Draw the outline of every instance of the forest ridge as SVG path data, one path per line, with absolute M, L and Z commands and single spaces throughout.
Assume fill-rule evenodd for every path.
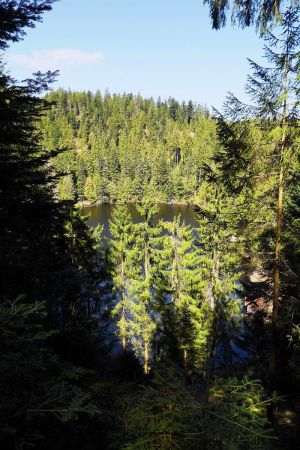
M 202 179 L 201 168 L 216 151 L 217 147 L 216 127 L 206 108 L 196 105 L 191 101 L 181 104 L 172 98 L 166 101 L 147 99 L 129 94 L 119 95 L 106 93 L 102 96 L 99 91 L 94 94 L 90 92 L 81 93 L 59 90 L 47 95 L 46 100 L 54 104 L 41 123 L 44 146 L 50 150 L 61 148 L 66 150 L 54 160 L 54 169 L 60 174 L 65 173 L 58 185 L 58 198 L 81 201 L 85 200 L 91 203 L 122 202 L 139 202 L 150 190 L 158 202 L 192 202 Z

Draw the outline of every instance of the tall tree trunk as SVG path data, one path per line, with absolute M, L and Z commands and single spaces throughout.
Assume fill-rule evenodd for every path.
M 284 170 L 286 146 L 287 126 L 288 107 L 287 103 L 288 89 L 289 70 L 288 66 L 289 60 L 289 43 L 287 43 L 284 67 L 283 90 L 283 103 L 281 123 L 280 125 L 282 132 L 282 134 L 279 151 L 279 171 L 278 186 L 277 209 L 275 244 L 274 276 L 273 285 L 272 325 L 271 345 L 271 349 L 269 373 L 269 395 L 272 395 L 276 387 L 276 375 L 278 367 L 278 313 L 280 298 L 281 278 L 280 274 L 281 258 L 281 240 L 283 221 L 283 199 L 284 177 Z M 268 407 L 268 417 L 272 424 L 274 421 L 274 404 L 272 401 Z
M 145 341 L 144 344 L 144 374 L 147 375 L 149 374 L 149 369 L 150 371 L 149 364 L 149 345 L 148 341 Z
M 125 325 L 126 321 L 125 302 L 125 278 L 124 263 L 124 259 L 122 259 L 121 266 L 122 286 L 122 302 L 123 306 L 122 307 L 122 311 L 121 320 L 123 325 L 122 326 L 121 334 L 122 350 L 125 351 L 126 349 L 127 344 L 126 341 L 126 330 Z
M 280 295 L 280 273 L 281 251 L 281 240 L 283 217 L 283 193 L 285 153 L 286 147 L 287 121 L 287 108 L 288 80 L 289 72 L 288 68 L 289 54 L 289 48 L 287 43 L 284 69 L 283 92 L 284 99 L 283 104 L 281 125 L 282 133 L 279 154 L 279 159 L 280 169 L 278 183 L 277 217 L 276 230 L 275 252 L 274 273 L 273 301 L 272 316 L 272 325 L 273 329 L 277 326 L 278 310 Z
M 144 280 L 146 284 L 146 289 L 149 290 L 149 285 L 150 271 L 149 252 L 149 243 L 148 239 L 146 239 L 144 245 Z M 150 370 L 149 361 L 149 341 L 147 335 L 144 341 L 144 375 L 148 375 Z M 147 312 L 145 312 L 144 318 L 144 322 L 146 325 L 147 321 Z M 144 332 L 146 333 L 146 328 L 145 326 Z M 147 299 L 145 307 L 147 307 Z
M 272 332 L 273 336 L 271 362 L 271 369 L 275 370 L 275 354 L 276 350 L 275 345 L 276 337 L 275 339 L 276 330 L 278 323 L 278 312 L 280 297 L 280 284 L 281 246 L 281 240 L 283 220 L 283 199 L 284 177 L 284 170 L 286 146 L 287 126 L 288 106 L 287 102 L 288 90 L 289 70 L 288 66 L 289 58 L 289 44 L 287 43 L 284 68 L 283 89 L 283 96 L 284 100 L 283 103 L 281 123 L 280 125 L 282 133 L 279 151 L 279 165 L 280 169 L 279 173 L 278 184 L 277 213 L 276 227 L 275 248 L 274 273 L 273 290 L 272 324 Z
M 149 245 L 148 241 L 145 241 L 144 248 L 144 277 L 146 282 L 148 282 L 149 274 L 149 256 L 148 245 Z
M 184 367 L 186 370 L 187 366 L 187 355 L 188 357 L 187 353 L 187 349 L 185 347 L 183 350 L 183 357 Z
M 271 351 L 270 357 L 269 378 L 269 395 L 271 396 L 276 387 L 276 378 L 278 354 L 278 311 L 280 299 L 280 285 L 281 247 L 281 241 L 283 218 L 283 196 L 284 170 L 283 161 L 285 146 L 285 135 L 286 131 L 284 127 L 283 132 L 280 154 L 280 169 L 278 183 L 277 214 L 275 244 L 274 276 L 273 285 L 273 294 L 272 317 Z M 274 406 L 272 401 L 268 408 L 268 417 L 272 424 L 274 420 Z
M 122 340 L 122 350 L 125 351 L 126 349 L 126 338 L 124 334 L 123 333 Z
M 281 236 L 282 232 L 283 210 L 283 190 L 284 170 L 283 165 L 281 165 L 278 184 L 278 190 L 277 213 L 276 233 L 275 254 L 274 280 L 273 304 L 272 315 L 272 326 L 276 328 L 278 316 L 278 310 L 280 295 L 280 272 L 281 250 Z

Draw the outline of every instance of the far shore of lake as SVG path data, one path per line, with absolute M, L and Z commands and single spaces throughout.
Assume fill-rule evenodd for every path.
M 76 203 L 75 206 L 77 208 L 85 208 L 104 205 L 108 205 L 129 204 L 134 204 L 139 203 L 136 201 L 127 201 L 123 202 L 119 201 L 115 202 L 98 202 L 100 201 L 94 202 L 89 202 L 88 200 L 84 200 Z M 161 201 L 155 202 L 159 205 L 165 204 L 166 205 L 175 205 L 182 206 L 180 205 L 187 206 L 193 206 L 193 202 L 172 200 L 172 201 L 167 202 Z

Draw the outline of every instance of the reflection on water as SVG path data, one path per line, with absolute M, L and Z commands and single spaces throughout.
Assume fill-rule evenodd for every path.
M 162 219 L 168 221 L 172 221 L 174 217 L 180 214 L 185 223 L 194 227 L 198 226 L 196 218 L 196 213 L 191 205 L 160 204 L 158 213 L 156 217 L 156 222 Z M 94 227 L 99 224 L 104 225 L 104 236 L 108 236 L 109 222 L 115 205 L 105 204 L 95 206 L 85 207 L 81 212 L 88 217 L 88 226 Z M 131 203 L 126 205 L 131 214 L 134 223 L 138 223 L 142 221 L 141 217 L 138 213 L 135 204 Z

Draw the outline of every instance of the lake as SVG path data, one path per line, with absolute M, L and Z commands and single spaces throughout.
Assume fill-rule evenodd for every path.
M 197 228 L 198 224 L 196 219 L 197 215 L 191 205 L 179 204 L 160 204 L 158 213 L 155 219 L 156 222 L 163 218 L 166 221 L 173 221 L 174 217 L 180 214 L 187 225 L 190 225 Z M 104 236 L 109 236 L 109 220 L 111 219 L 113 210 L 116 205 L 106 204 L 99 205 L 83 208 L 82 213 L 88 217 L 88 226 L 94 227 L 100 224 L 104 226 Z M 142 218 L 137 211 L 135 204 L 131 203 L 126 205 L 132 217 L 134 223 L 142 222 Z

